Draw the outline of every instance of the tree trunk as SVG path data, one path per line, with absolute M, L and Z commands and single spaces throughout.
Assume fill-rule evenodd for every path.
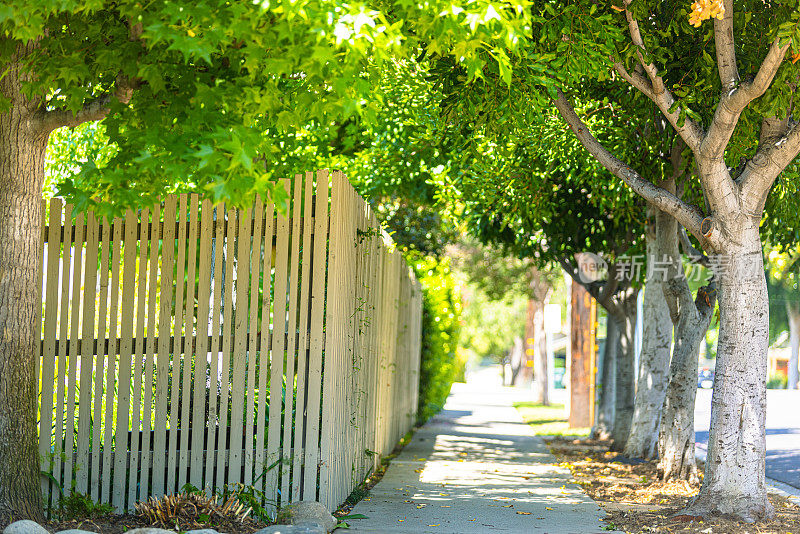
M 719 291 L 720 328 L 715 379 L 713 391 L 708 453 L 704 480 L 699 494 L 686 511 L 693 515 L 703 515 L 715 513 L 731 514 L 750 521 L 772 516 L 773 510 L 767 499 L 765 480 L 765 426 L 767 357 L 769 326 L 767 291 L 758 225 L 759 219 L 742 215 L 727 222 L 725 233 L 732 237 L 720 254 L 710 257 L 714 263 Z
M 634 371 L 635 363 L 634 332 L 636 320 L 636 303 L 638 290 L 629 288 L 616 295 L 617 305 L 613 314 L 609 314 L 609 319 L 617 322 L 616 327 L 621 335 L 617 353 L 617 363 L 615 367 L 615 403 L 611 450 L 619 452 L 624 451 L 630 432 L 634 407 Z
M 595 439 L 610 439 L 612 434 L 614 419 L 615 395 L 614 381 L 617 358 L 620 342 L 620 334 L 617 322 L 609 318 L 607 322 L 605 343 L 602 355 L 600 382 L 596 389 L 598 398 L 596 423 L 592 430 L 591 436 Z
M 685 278 L 670 281 L 669 288 L 665 288 L 668 298 L 678 298 L 678 318 L 675 328 L 675 341 L 670 369 L 670 379 L 665 398 L 659 440 L 659 472 L 663 480 L 682 479 L 694 483 L 698 481 L 698 476 L 695 453 L 694 412 L 697 387 L 697 373 L 698 351 L 710 323 L 716 303 L 716 296 L 714 286 L 707 286 L 698 290 L 697 299 L 693 303 L 691 293 Z
M 800 303 L 794 302 L 787 302 L 786 306 L 789 326 L 790 328 L 790 358 L 788 363 L 787 376 L 787 389 L 798 389 L 798 372 L 798 352 L 800 349 Z
M 664 293 L 664 284 L 678 274 L 676 265 L 679 260 L 677 222 L 673 217 L 659 210 L 650 208 L 650 220 L 654 222 L 647 231 L 647 253 L 648 273 L 643 302 L 643 337 L 636 388 L 635 403 L 630 434 L 624 452 L 626 456 L 651 459 L 656 457 L 661 416 L 667 384 L 669 380 L 670 352 L 672 337 L 672 324 Z
M 41 212 L 41 192 L 43 183 L 46 136 L 35 133 L 30 119 L 33 108 L 21 92 L 20 65 L 12 60 L 0 81 L 0 92 L 12 102 L 10 110 L 0 114 L 0 506 L 0 523 L 13 519 L 29 518 L 43 520 L 39 474 L 37 419 L 37 344 L 37 319 L 41 306 L 41 287 L 37 285 L 37 275 L 40 264 Z
M 538 303 L 535 308 L 533 318 L 534 334 L 533 336 L 534 342 L 533 390 L 534 403 L 545 405 L 549 405 L 548 385 L 547 352 L 547 348 L 546 335 L 544 327 L 544 303 Z

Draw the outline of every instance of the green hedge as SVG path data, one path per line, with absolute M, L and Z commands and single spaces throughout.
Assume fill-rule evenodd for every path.
M 424 298 L 423 309 L 421 364 L 418 413 L 418 423 L 422 423 L 442 409 L 454 381 L 463 376 L 463 364 L 456 355 L 460 330 L 460 319 L 461 305 L 459 291 L 450 270 L 448 260 L 411 252 L 406 255 L 422 286 Z

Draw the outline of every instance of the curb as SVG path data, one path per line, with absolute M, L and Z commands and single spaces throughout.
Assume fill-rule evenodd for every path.
M 794 487 L 782 482 L 766 477 L 765 478 L 767 484 L 772 492 L 780 495 L 790 500 L 799 506 L 800 506 L 800 489 Z M 707 450 L 699 444 L 696 443 L 695 448 L 695 454 L 696 458 L 705 462 L 706 460 Z

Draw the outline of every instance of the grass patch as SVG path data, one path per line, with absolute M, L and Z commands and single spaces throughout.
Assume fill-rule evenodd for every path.
M 520 413 L 524 421 L 531 426 L 535 434 L 540 435 L 569 436 L 588 436 L 590 428 L 568 428 L 567 415 L 564 404 L 555 404 L 547 406 L 530 402 L 517 402 L 513 405 Z

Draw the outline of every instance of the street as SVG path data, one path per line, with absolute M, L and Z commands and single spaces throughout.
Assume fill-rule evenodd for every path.
M 800 489 L 800 390 L 767 390 L 766 447 L 767 445 L 766 473 L 768 477 Z M 712 389 L 698 389 L 695 411 L 695 420 L 696 440 L 699 448 L 706 450 L 710 420 Z

